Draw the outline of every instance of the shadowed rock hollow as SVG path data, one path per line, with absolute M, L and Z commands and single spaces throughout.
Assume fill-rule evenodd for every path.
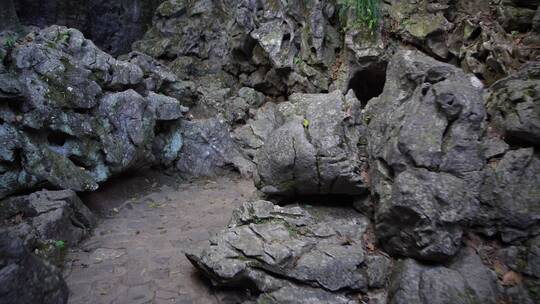
M 20 1 L 1 1 L 0 40 L 0 293 L 0 303 L 260 303 L 493 304 L 540 303 L 540 52 L 539 1 L 428 1 L 328 0 L 246 1 L 242 0 L 86 1 Z
M 78 29 L 103 50 L 113 55 L 117 55 L 129 52 L 131 48 L 131 44 L 141 37 L 151 23 L 153 12 L 163 0 L 125 0 L 117 1 L 95 0 L 18 0 L 15 1 L 17 13 L 22 24 L 43 27 L 56 24 Z

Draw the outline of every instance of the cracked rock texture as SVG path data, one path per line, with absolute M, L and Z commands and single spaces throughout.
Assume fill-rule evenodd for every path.
M 0 137 L 4 143 L 0 149 L 0 198 L 18 191 L 47 184 L 60 188 L 81 191 L 96 190 L 99 184 L 112 176 L 128 169 L 161 162 L 167 164 L 177 160 L 182 144 L 178 121 L 186 110 L 176 99 L 155 93 L 175 82 L 176 78 L 150 59 L 134 54 L 131 61 L 146 63 L 143 67 L 130 62 L 117 60 L 97 48 L 78 31 L 63 27 L 53 26 L 40 31 L 32 32 L 19 44 L 13 46 L 0 68 Z
M 61 25 L 78 29 L 103 50 L 113 55 L 128 53 L 131 49 L 131 44 L 142 36 L 151 22 L 154 10 L 164 0 L 125 0 L 115 1 L 93 0 L 16 0 L 15 4 L 19 18 L 23 24 L 44 27 L 51 25 Z
M 485 161 L 482 155 L 481 145 L 485 115 L 483 104 L 481 82 L 473 76 L 464 74 L 460 69 L 434 60 L 416 51 L 402 51 L 395 55 L 388 68 L 386 85 L 382 95 L 370 101 L 367 108 L 368 136 L 372 189 L 372 193 L 378 200 L 375 217 L 379 240 L 388 251 L 397 254 L 428 260 L 443 260 L 455 254 L 460 247 L 462 233 L 461 224 L 471 220 L 476 216 L 480 206 L 478 195 Z
M 62 259 L 68 246 L 74 246 L 90 234 L 91 229 L 96 225 L 97 219 L 92 213 L 81 201 L 72 190 L 50 191 L 42 190 L 25 196 L 11 197 L 0 201 L 0 220 L 4 228 L 11 232 L 11 234 L 22 240 L 25 246 L 41 257 L 59 266 L 63 263 Z M 62 241 L 61 245 L 57 245 L 56 241 Z
M 540 143 L 540 62 L 532 62 L 525 65 L 515 74 L 500 80 L 490 87 L 487 94 L 487 108 L 494 126 L 501 134 L 507 140 L 518 143 L 522 142 L 526 145 L 533 145 L 538 146 Z
M 261 293 L 257 303 L 264 303 L 265 298 L 277 303 L 306 303 L 310 300 L 320 303 L 351 303 L 350 292 L 366 292 L 371 288 L 381 287 L 390 273 L 391 261 L 388 257 L 367 249 L 364 237 L 369 225 L 368 219 L 348 208 L 310 207 L 281 207 L 267 201 L 256 201 L 245 203 L 234 212 L 229 228 L 210 240 L 209 244 L 188 253 L 187 256 L 193 264 L 210 277 L 215 285 L 236 287 L 251 286 L 256 291 Z
M 0 232 L 0 300 L 4 303 L 8 303 L 12 301 L 23 304 L 41 303 L 62 304 L 67 303 L 69 292 L 60 272 L 55 268 L 32 254 L 24 245 L 22 240 L 7 231 L 2 229 Z
M 259 149 L 255 159 L 257 166 L 258 178 L 257 185 L 265 194 L 285 196 L 317 194 L 339 194 L 358 195 L 367 193 L 367 188 L 361 170 L 365 170 L 365 154 L 360 151 L 365 134 L 365 128 L 362 124 L 360 103 L 351 91 L 347 96 L 343 96 L 338 90 L 328 94 L 294 94 L 289 97 L 289 101 L 278 105 L 276 115 L 282 117 L 280 125 L 276 124 L 273 130 L 265 135 L 264 143 Z

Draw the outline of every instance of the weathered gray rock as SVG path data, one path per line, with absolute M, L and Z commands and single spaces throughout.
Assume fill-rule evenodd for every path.
M 508 141 L 516 143 L 524 143 L 528 145 L 540 145 L 540 63 L 536 62 L 532 62 L 524 65 L 520 71 L 506 78 L 500 80 L 491 86 L 488 91 L 486 97 L 488 112 L 490 116 L 492 124 L 501 134 Z
M 63 251 L 69 246 L 74 246 L 89 235 L 92 228 L 96 225 L 97 219 L 92 213 L 80 200 L 72 190 L 48 191 L 43 190 L 24 196 L 11 197 L 0 201 L 0 220 L 6 229 L 10 231 L 15 236 L 23 240 L 25 246 L 50 262 L 61 266 L 63 262 L 61 258 Z M 56 245 L 55 242 L 61 242 L 61 246 Z
M 308 304 L 312 303 L 331 304 L 352 304 L 356 301 L 344 295 L 337 295 L 321 289 L 317 289 L 301 286 L 296 286 L 291 286 L 283 287 L 275 291 L 269 293 L 265 293 L 259 296 L 256 302 L 258 304 L 272 303 L 289 304 Z
M 481 171 L 485 164 L 481 142 L 483 134 L 485 113 L 481 93 L 482 85 L 477 78 L 465 74 L 457 68 L 434 60 L 416 51 L 400 51 L 393 58 L 388 68 L 386 85 L 383 94 L 368 103 L 364 117 L 368 125 L 368 142 L 370 162 L 372 193 L 378 199 L 375 215 L 377 235 L 384 248 L 391 253 L 429 260 L 444 260 L 456 253 L 460 248 L 462 231 L 461 225 L 466 223 L 476 216 L 479 209 L 478 189 L 482 179 Z
M 23 24 L 44 27 L 51 25 L 61 25 L 78 29 L 97 44 L 101 49 L 113 55 L 117 55 L 129 52 L 132 43 L 142 36 L 151 22 L 154 11 L 163 0 L 108 1 L 100 0 L 40 0 L 36 1 L 22 0 L 16 0 L 15 4 L 17 8 L 17 12 Z
M 491 220 L 493 227 L 496 227 L 501 233 L 502 240 L 508 242 L 526 239 L 537 230 L 540 224 L 540 211 L 538 207 L 540 196 L 538 189 L 540 182 L 538 175 L 540 168 L 540 158 L 535 153 L 533 148 L 527 148 L 507 152 L 501 160 L 486 170 L 485 177 L 482 187 L 481 198 L 489 212 L 495 213 Z
M 358 147 L 362 135 L 363 129 L 361 124 L 360 103 L 351 93 L 345 97 L 338 91 L 328 94 L 294 94 L 290 96 L 289 102 L 280 104 L 279 109 L 284 117 L 284 123 L 269 133 L 263 146 L 259 149 L 256 159 L 258 174 L 258 186 L 263 192 L 273 195 L 342 194 L 351 195 L 358 195 L 366 192 L 366 185 L 361 173 L 364 163 Z
M 181 172 L 191 176 L 212 176 L 229 167 L 235 168 L 244 175 L 248 175 L 254 170 L 252 162 L 247 159 L 236 147 L 230 135 L 228 125 L 216 118 L 189 121 L 183 121 L 181 125 L 183 144 L 181 151 L 181 156 L 176 163 L 176 168 Z
M 283 124 L 284 118 L 282 113 L 278 109 L 278 105 L 271 102 L 269 102 L 264 104 L 261 108 L 255 110 L 253 117 L 247 120 L 246 124 L 235 128 L 232 135 L 235 141 L 239 143 L 243 151 L 253 159 L 255 158 L 257 152 L 263 145 L 269 135 L 274 129 Z
M 536 11 L 536 7 L 533 9 L 525 7 L 514 6 L 510 5 L 499 5 L 497 8 L 497 15 L 499 23 L 509 32 L 514 31 L 519 31 L 524 32 L 531 29 L 532 25 L 532 21 Z
M 535 32 L 540 32 L 540 5 L 537 9 L 532 21 L 532 27 Z
M 152 92 L 175 86 L 176 78 L 171 72 L 150 58 L 135 54 L 128 56 L 134 63 L 117 60 L 100 50 L 77 30 L 53 26 L 30 34 L 10 51 L 8 63 L 0 73 L 0 137 L 5 144 L 0 154 L 0 197 L 22 190 L 44 185 L 79 191 L 89 191 L 97 189 L 98 185 L 113 175 L 129 169 L 157 163 L 168 165 L 178 158 L 181 145 L 181 136 L 178 122 L 187 110 L 176 99 Z
M 364 234 L 368 225 L 368 220 L 363 216 L 348 209 L 317 207 L 307 209 L 300 207 L 279 207 L 267 201 L 257 201 L 244 204 L 235 211 L 229 228 L 210 240 L 210 244 L 189 252 L 187 256 L 193 264 L 211 279 L 213 283 L 220 286 L 249 287 L 263 293 L 259 298 L 260 304 L 267 297 L 277 303 L 305 303 L 310 300 L 319 303 L 347 303 L 351 300 L 341 291 L 366 291 L 370 288 L 384 287 L 392 261 L 385 257 L 365 250 Z M 290 292 L 295 287 L 297 292 Z
M 69 292 L 60 272 L 55 268 L 45 263 L 35 256 L 23 245 L 23 241 L 16 236 L 4 230 L 0 231 L 0 303 L 9 303 L 26 304 L 43 303 L 60 304 L 67 303 Z
M 440 266 L 428 266 L 409 259 L 398 262 L 394 270 L 389 288 L 388 303 L 392 304 L 407 303 L 433 304 L 446 303 L 496 303 L 498 294 L 496 276 L 493 272 L 483 265 L 479 257 L 470 250 L 464 250 L 448 267 Z
M 269 95 L 284 95 L 294 91 L 317 92 L 328 90 L 330 76 L 326 72 L 336 60 L 336 51 L 341 45 L 339 34 L 334 1 L 290 1 L 286 3 L 276 2 L 254 2 L 234 0 L 223 3 L 205 0 L 189 1 L 168 0 L 161 4 L 156 11 L 153 25 L 142 40 L 134 44 L 135 49 L 144 53 L 169 60 L 179 67 L 177 71 L 197 82 L 196 78 L 202 75 L 214 74 L 221 78 L 233 77 L 230 87 L 237 83 L 257 90 Z

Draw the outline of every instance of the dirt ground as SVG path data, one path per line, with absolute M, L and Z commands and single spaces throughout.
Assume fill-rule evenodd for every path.
M 206 242 L 211 235 L 226 227 L 233 209 L 253 195 L 255 189 L 252 182 L 233 175 L 219 177 L 209 180 L 202 179 L 186 181 L 177 177 L 151 171 L 145 171 L 126 175 L 104 184 L 99 191 L 82 196 L 83 201 L 95 212 L 101 215 L 101 220 L 92 236 L 67 254 L 64 275 L 71 292 L 70 303 L 127 303 L 131 304 L 146 303 L 194 303 L 198 304 L 233 303 L 238 300 L 236 293 L 225 290 L 216 290 L 196 272 L 184 255 L 185 250 L 201 242 Z

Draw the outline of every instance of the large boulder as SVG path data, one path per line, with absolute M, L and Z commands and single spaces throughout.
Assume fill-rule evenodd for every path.
M 97 219 L 72 190 L 50 191 L 43 190 L 24 196 L 11 197 L 0 201 L 0 219 L 5 229 L 9 230 L 15 236 L 23 241 L 25 246 L 50 262 L 62 266 L 62 258 L 68 246 L 74 246 L 88 236 L 92 228 L 96 225 Z
M 365 177 L 362 173 L 365 162 L 359 150 L 362 143 L 361 138 L 364 132 L 361 119 L 361 104 L 351 93 L 344 97 L 338 90 L 328 94 L 294 94 L 289 97 L 289 102 L 279 104 L 279 110 L 284 118 L 282 125 L 275 126 L 274 130 L 268 133 L 263 146 L 259 149 L 256 158 L 258 176 L 257 185 L 265 193 L 272 195 L 290 196 L 295 195 L 328 194 L 360 195 L 367 192 Z
M 69 292 L 68 288 L 62 277 L 61 273 L 55 268 L 45 263 L 35 256 L 23 245 L 23 241 L 16 236 L 4 230 L 0 230 L 0 303 L 6 303 L 29 304 L 40 303 L 63 304 L 67 303 Z
M 210 244 L 206 244 L 187 253 L 188 259 L 217 285 L 242 288 L 247 287 L 263 293 L 258 299 L 261 304 L 265 298 L 282 303 L 308 303 L 308 299 L 317 303 L 348 303 L 353 299 L 348 297 L 346 292 L 366 292 L 371 288 L 384 287 L 393 262 L 384 255 L 378 254 L 373 246 L 365 241 L 369 220 L 351 209 L 334 209 L 326 207 L 314 207 L 309 209 L 301 207 L 281 207 L 267 201 L 246 202 L 233 213 L 233 218 L 229 227 L 210 240 Z M 291 292 L 294 288 L 298 292 Z
M 490 162 L 491 166 L 485 170 L 485 179 L 481 188 L 481 199 L 487 214 L 492 213 L 489 226 L 500 233 L 503 241 L 508 242 L 519 240 L 524 240 L 535 235 L 540 227 L 540 193 L 539 189 L 540 181 L 538 174 L 540 167 L 540 158 L 533 148 L 524 148 L 507 152 L 499 161 Z
M 375 218 L 378 238 L 388 252 L 426 260 L 444 260 L 456 253 L 461 245 L 462 225 L 473 219 L 479 210 L 479 188 L 485 163 L 481 142 L 483 136 L 485 115 L 482 96 L 482 84 L 476 77 L 464 74 L 461 70 L 450 65 L 439 62 L 416 51 L 400 51 L 393 58 L 388 68 L 387 79 L 383 94 L 368 103 L 364 117 L 368 123 L 368 147 L 370 163 L 372 194 L 377 200 Z
M 489 88 L 486 99 L 488 111 L 492 124 L 506 140 L 512 143 L 531 145 L 540 145 L 540 62 L 531 62 L 523 66 L 518 72 L 498 81 Z
M 476 254 L 470 249 L 465 249 L 448 267 L 425 265 L 411 259 L 407 259 L 397 263 L 392 275 L 388 295 L 388 304 L 407 304 L 411 303 L 426 304 L 460 303 L 465 304 L 483 303 L 490 304 L 498 303 L 498 291 L 497 278 L 494 272 L 487 268 Z
M 167 165 L 178 158 L 181 147 L 181 141 L 178 122 L 187 110 L 176 99 L 151 92 L 168 89 L 172 91 L 177 78 L 153 60 L 136 54 L 129 57 L 132 62 L 117 60 L 100 50 L 77 30 L 54 26 L 42 30 L 32 32 L 20 42 L 10 47 L 7 60 L 2 62 L 0 73 L 0 137 L 5 144 L 0 149 L 0 197 L 26 189 L 31 189 L 41 185 L 51 185 L 58 188 L 79 191 L 95 190 L 101 182 L 128 169 L 159 163 Z
M 254 171 L 253 163 L 245 157 L 236 146 L 231 137 L 228 125 L 216 118 L 205 119 L 189 121 L 183 121 L 181 126 L 183 141 L 181 152 L 181 156 L 176 163 L 176 167 L 180 172 L 190 176 L 212 176 L 227 169 L 235 169 L 246 177 Z

